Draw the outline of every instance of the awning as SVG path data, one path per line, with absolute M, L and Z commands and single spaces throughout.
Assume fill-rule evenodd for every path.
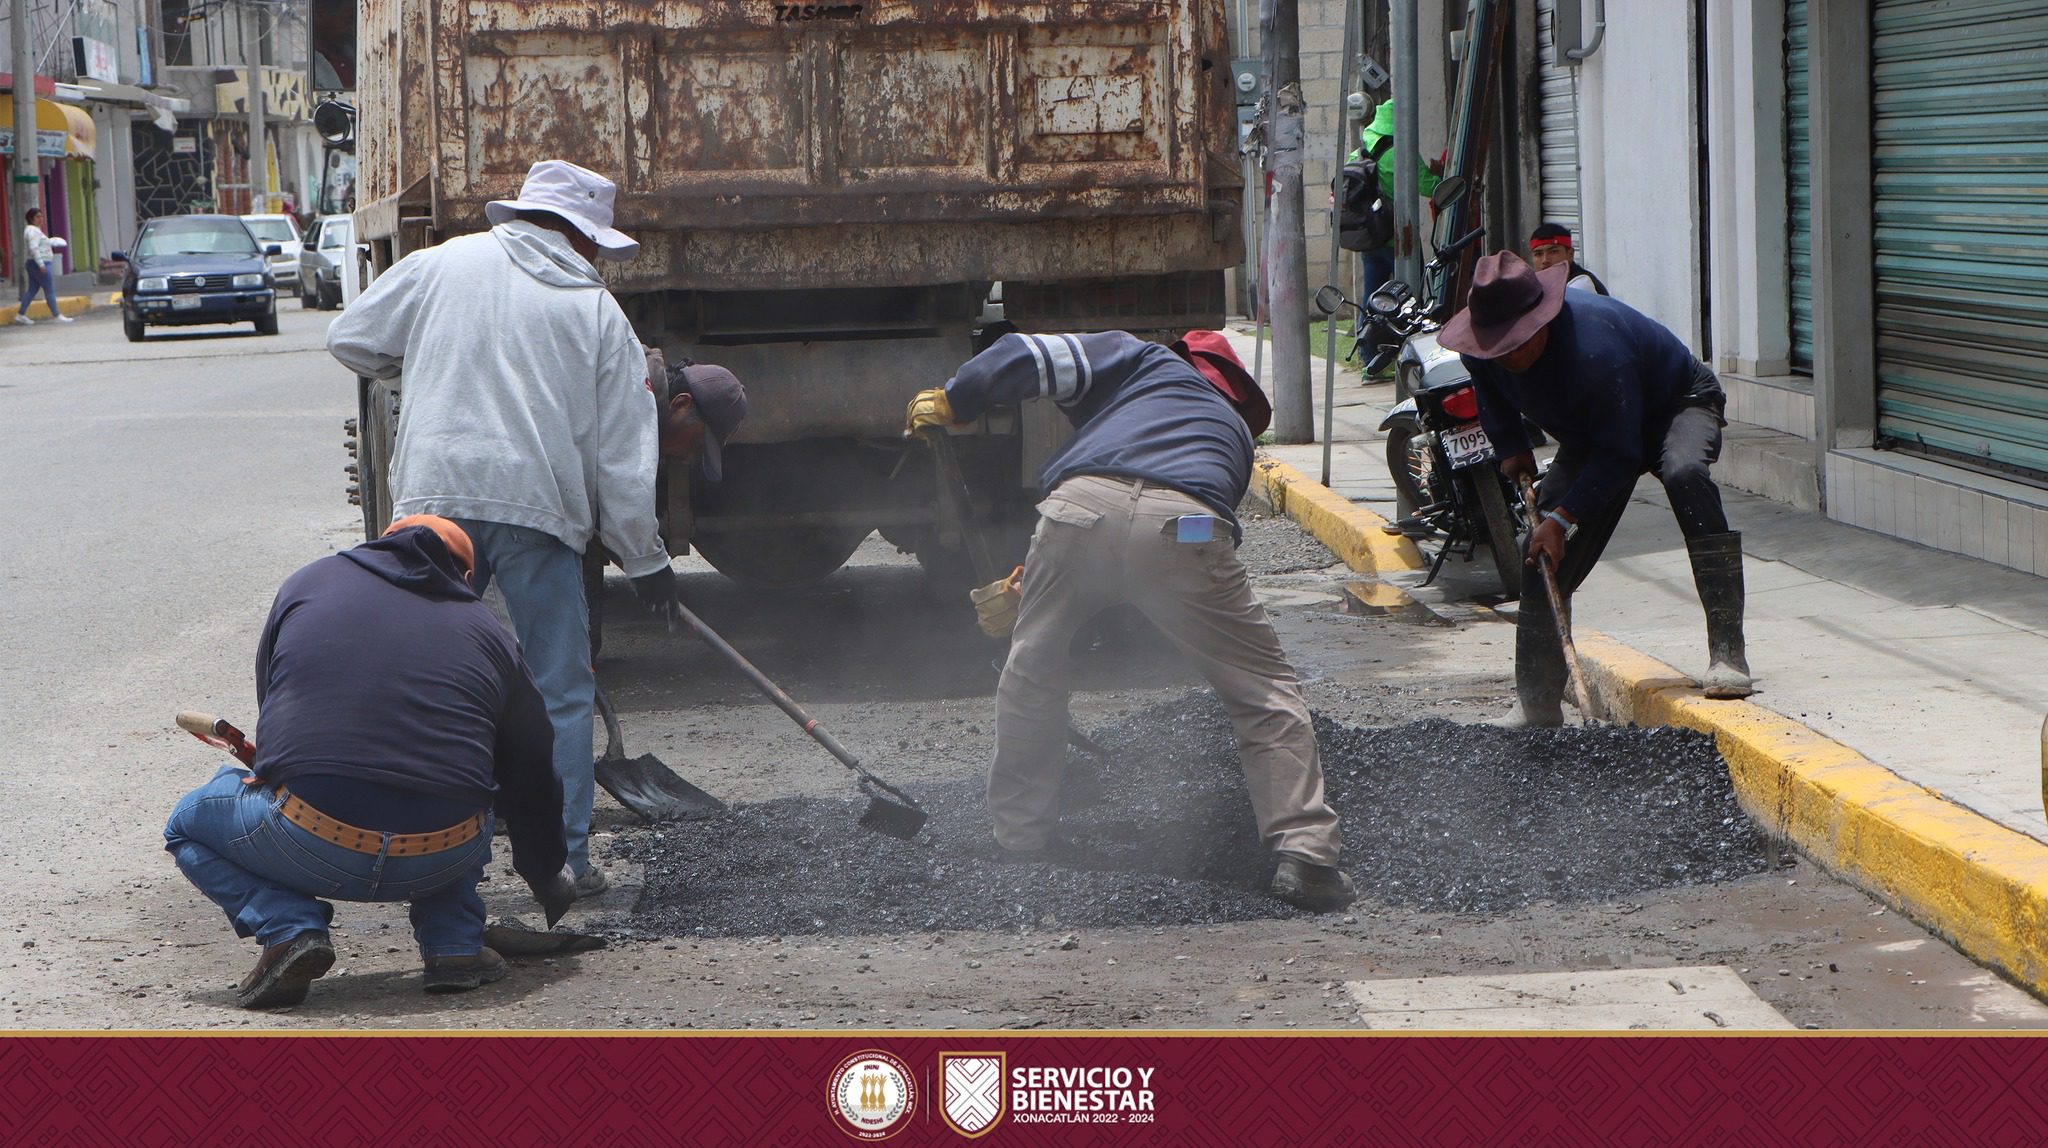
M 191 107 L 190 101 L 184 98 L 161 95 L 141 87 L 87 78 L 82 78 L 67 86 L 77 88 L 84 98 L 98 102 L 127 104 L 177 113 L 189 111 Z
M 63 106 L 51 100 L 36 99 L 36 155 L 48 158 L 61 158 L 71 153 L 72 135 L 71 121 L 67 118 Z M 14 155 L 13 100 L 0 100 L 0 154 Z
M 68 130 L 67 155 L 94 160 L 96 148 L 96 125 L 90 113 L 84 109 L 73 105 L 61 104 L 58 106 L 66 121 Z

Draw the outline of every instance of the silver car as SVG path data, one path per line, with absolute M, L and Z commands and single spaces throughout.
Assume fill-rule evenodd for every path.
M 302 244 L 296 219 L 287 214 L 251 214 L 240 217 L 260 246 L 277 245 L 282 252 L 267 257 L 268 268 L 275 282 L 288 291 L 299 282 L 299 261 Z
M 332 310 L 341 307 L 342 295 L 339 272 L 343 260 L 352 256 L 353 247 L 353 220 L 351 215 L 331 215 L 318 218 L 308 229 L 299 262 L 300 299 L 305 309 Z

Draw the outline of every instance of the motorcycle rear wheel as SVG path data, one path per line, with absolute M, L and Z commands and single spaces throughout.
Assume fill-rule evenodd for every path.
M 1516 517 L 1510 505 L 1505 481 L 1490 464 L 1468 472 L 1483 521 L 1485 543 L 1490 551 L 1505 594 L 1510 598 L 1519 598 L 1524 567 L 1522 551 L 1519 543 Z
M 1387 466 L 1396 490 L 1397 516 L 1404 519 L 1413 516 L 1418 510 L 1435 502 L 1431 492 L 1434 463 L 1427 434 L 1415 421 L 1402 421 L 1389 428 L 1386 443 Z

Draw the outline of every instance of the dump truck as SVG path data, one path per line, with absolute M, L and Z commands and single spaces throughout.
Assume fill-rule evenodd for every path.
M 1003 331 L 1125 330 L 1158 337 L 1223 322 L 1223 269 L 1241 260 L 1240 180 L 1222 0 L 899 0 L 819 5 L 739 0 L 460 0 L 364 0 L 358 44 L 358 228 L 373 273 L 421 247 L 485 227 L 484 204 L 514 194 L 534 159 L 570 159 L 618 182 L 617 225 L 643 245 L 635 260 L 602 268 L 640 338 L 668 355 L 728 366 L 747 386 L 751 414 L 724 453 L 724 480 L 715 486 L 675 465 L 659 481 L 663 536 L 678 555 L 693 547 L 720 572 L 746 582 L 788 586 L 829 575 L 876 529 L 943 579 L 969 574 L 966 530 L 982 530 L 999 561 L 1019 560 L 1031 524 L 1037 466 L 1067 431 L 1050 403 L 998 412 L 952 435 L 956 498 L 929 444 L 902 437 L 904 407 Z M 359 381 L 359 414 L 350 424 L 352 490 L 372 537 L 390 520 L 389 470 L 403 378 Z

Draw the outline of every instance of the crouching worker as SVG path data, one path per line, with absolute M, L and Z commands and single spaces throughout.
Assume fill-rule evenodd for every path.
M 1010 858 L 1045 856 L 1054 836 L 1068 728 L 1069 644 L 1077 630 L 1103 609 L 1127 602 L 1141 611 L 1206 675 L 1232 718 L 1260 839 L 1280 856 L 1271 894 L 1313 912 L 1339 909 L 1354 900 L 1352 882 L 1339 868 L 1339 819 L 1328 805 L 1310 715 L 1297 679 L 1234 551 L 1242 535 L 1233 511 L 1247 490 L 1256 436 L 1271 419 L 1267 401 L 1220 334 L 1193 331 L 1172 349 L 1120 332 L 1071 335 L 1007 334 L 960 368 L 944 388 L 920 392 L 907 413 L 910 432 L 978 417 L 989 408 L 1049 397 L 1076 427 L 1076 434 L 1050 458 L 1040 476 L 1046 497 L 1025 563 L 1012 644 L 1000 679 L 995 753 L 987 788 L 996 841 Z
M 485 907 L 477 889 L 491 856 L 493 805 L 507 823 L 516 871 L 527 880 L 552 924 L 576 897 L 566 862 L 561 787 L 552 770 L 553 727 L 515 640 L 469 586 L 474 557 L 470 538 L 446 518 L 415 516 L 398 520 L 383 538 L 319 560 L 294 573 L 280 588 L 259 643 L 255 676 L 260 717 L 253 772 L 230 764 L 178 803 L 165 829 L 166 847 L 192 884 L 225 910 L 237 935 L 259 940 L 262 954 L 236 991 L 246 1009 L 296 1005 L 336 959 L 329 933 L 333 901 L 407 901 L 429 992 L 460 992 L 504 977 L 504 960 L 484 945 Z

